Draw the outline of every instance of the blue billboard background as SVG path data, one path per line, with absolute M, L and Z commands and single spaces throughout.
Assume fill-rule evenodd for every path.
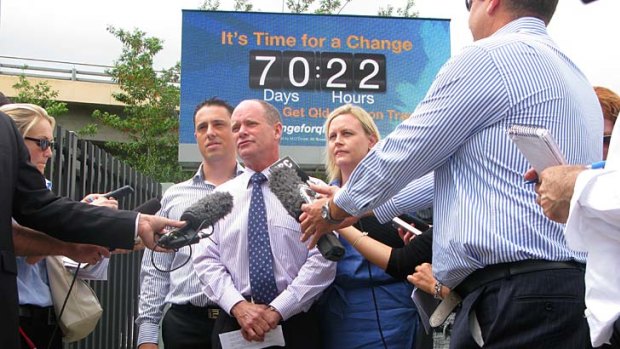
M 282 146 L 298 147 L 324 147 L 325 139 L 321 132 L 324 121 L 331 110 L 347 102 L 359 105 L 371 113 L 382 135 L 386 135 L 413 111 L 425 94 L 441 66 L 450 57 L 449 20 L 353 16 L 311 15 L 236 12 L 220 12 L 185 10 L 183 16 L 181 77 L 180 144 L 195 144 L 192 119 L 195 106 L 206 98 L 218 96 L 234 105 L 245 99 L 262 99 L 271 103 L 282 112 L 284 127 Z M 383 86 L 384 92 L 377 88 L 341 90 L 325 87 L 329 76 L 350 76 L 354 65 L 360 69 L 360 60 L 369 57 L 373 60 L 364 68 L 376 68 L 378 73 L 367 85 Z M 326 74 L 326 57 L 333 53 L 356 57 L 342 65 L 334 64 L 332 73 Z M 373 72 L 368 70 L 342 86 L 360 86 L 361 79 Z M 271 55 L 280 57 L 269 71 L 265 65 L 273 63 Z M 273 80 L 277 87 L 261 88 L 261 76 L 266 87 Z M 304 55 L 310 57 L 306 59 L 294 58 Z M 332 79 L 332 83 L 345 81 Z M 291 80 L 299 86 L 291 86 Z M 337 73 L 340 66 L 344 72 Z

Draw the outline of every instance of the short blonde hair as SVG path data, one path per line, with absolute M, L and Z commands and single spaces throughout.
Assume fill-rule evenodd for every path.
M 380 139 L 380 134 L 378 129 L 370 114 L 360 107 L 350 104 L 346 104 L 335 109 L 328 117 L 324 125 L 324 129 L 326 137 L 325 159 L 325 163 L 327 175 L 330 182 L 342 179 L 341 172 L 335 163 L 333 156 L 328 150 L 329 134 L 329 129 L 332 121 L 337 117 L 344 114 L 349 114 L 355 117 L 360 123 L 365 134 L 370 137 L 374 137 L 378 143 Z
M 34 126 L 42 119 L 46 120 L 50 123 L 52 130 L 55 128 L 56 121 L 53 117 L 49 115 L 44 108 L 34 104 L 18 103 L 8 104 L 0 106 L 0 111 L 3 112 L 13 119 L 20 133 L 21 133 L 24 138 Z

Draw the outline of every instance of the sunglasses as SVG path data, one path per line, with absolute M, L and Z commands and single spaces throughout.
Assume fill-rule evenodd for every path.
M 23 137 L 27 140 L 29 140 L 37 143 L 37 144 L 42 151 L 44 151 L 51 147 L 54 147 L 55 143 L 54 141 L 51 141 L 47 139 L 43 138 L 40 139 L 31 137 Z
M 472 3 L 473 0 L 465 0 L 465 3 L 467 11 L 470 11 Z
M 603 143 L 605 144 L 609 144 L 611 139 L 611 135 L 604 135 L 603 138 Z

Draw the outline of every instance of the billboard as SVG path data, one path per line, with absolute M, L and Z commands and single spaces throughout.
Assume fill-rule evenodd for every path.
M 369 112 L 384 137 L 409 115 L 425 94 L 441 66 L 450 57 L 449 20 L 358 16 L 315 15 L 184 10 L 183 15 L 179 162 L 185 163 L 201 162 L 201 158 L 196 146 L 193 131 L 193 112 L 196 105 L 207 98 L 217 96 L 234 105 L 245 99 L 261 99 L 269 102 L 281 111 L 283 122 L 282 156 L 288 155 L 304 166 L 318 166 L 322 165 L 325 140 L 323 124 L 330 111 L 341 105 L 348 103 L 359 105 Z

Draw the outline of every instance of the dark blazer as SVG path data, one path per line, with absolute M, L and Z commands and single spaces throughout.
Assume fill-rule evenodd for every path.
M 12 237 L 12 217 L 22 225 L 38 230 L 65 241 L 97 244 L 108 247 L 129 249 L 133 248 L 136 217 L 137 213 L 128 211 L 118 211 L 103 207 L 92 206 L 58 197 L 46 188 L 44 178 L 36 168 L 29 163 L 29 154 L 21 136 L 12 120 L 4 114 L 0 112 L 0 329 L 0 349 L 19 349 L 18 324 L 18 301 L 16 283 L 16 265 Z

